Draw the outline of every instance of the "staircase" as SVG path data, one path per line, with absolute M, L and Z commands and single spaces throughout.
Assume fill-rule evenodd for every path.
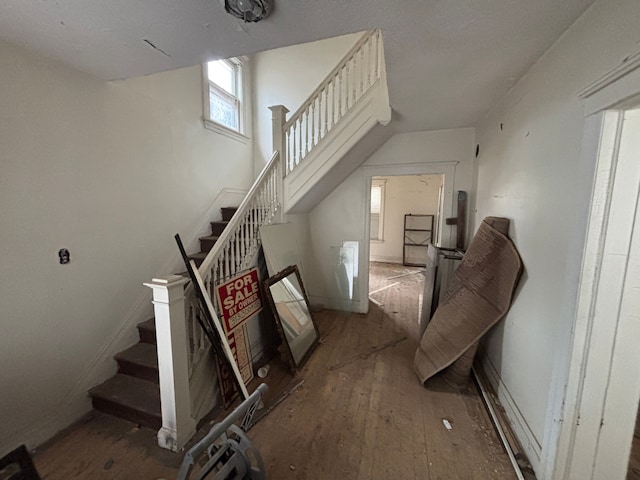
M 215 318 L 221 310 L 214 287 L 254 266 L 261 246 L 260 227 L 285 220 L 284 213 L 306 213 L 321 201 L 373 152 L 389 135 L 382 130 L 391 121 L 381 31 L 367 31 L 293 115 L 287 120 L 288 109 L 283 105 L 272 106 L 273 155 L 234 214 L 234 209 L 223 209 L 223 221 L 211 223 L 211 235 L 200 238 L 201 251 L 191 255 L 209 292 Z M 220 394 L 217 383 L 211 381 L 218 374 L 210 343 L 199 324 L 198 314 L 200 305 L 192 285 L 179 274 L 155 278 L 144 284 L 152 289 L 155 318 L 139 325 L 140 343 L 115 356 L 119 367 L 117 375 L 90 391 L 95 408 L 158 429 L 158 446 L 178 452 L 195 433 L 197 424 L 215 404 Z
M 157 346 L 156 342 L 155 319 L 151 318 L 137 325 L 139 339 L 138 343 L 114 356 L 118 366 L 117 374 L 89 391 L 94 409 L 158 430 L 162 427 Z M 200 266 L 226 227 L 236 211 L 236 207 L 221 207 L 222 221 L 211 221 L 211 235 L 199 238 L 201 251 L 189 256 Z

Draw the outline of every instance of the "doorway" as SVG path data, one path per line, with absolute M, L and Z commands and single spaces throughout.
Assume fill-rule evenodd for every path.
M 391 292 L 416 292 L 409 296 L 417 314 L 415 319 L 408 320 L 408 325 L 417 329 L 419 325 L 422 302 L 425 266 L 427 262 L 427 252 L 430 244 L 439 244 L 441 235 L 440 221 L 444 219 L 443 208 L 443 194 L 446 175 L 439 173 L 429 174 L 372 176 L 370 182 L 371 195 L 369 206 L 369 286 L 368 297 L 371 304 L 380 309 L 390 318 L 397 314 L 396 308 L 385 304 L 382 299 L 388 297 Z
M 640 335 L 640 217 L 639 213 L 640 169 L 640 102 L 626 103 L 614 109 L 598 113 L 587 121 L 599 123 L 600 140 L 597 150 L 597 165 L 581 280 L 570 370 L 567 388 L 566 430 L 561 431 L 556 478 L 613 479 L 632 478 L 634 465 L 628 463 L 640 397 L 640 351 L 636 346 Z
M 455 241 L 455 228 L 445 223 L 445 218 L 454 217 L 454 182 L 457 162 L 431 162 L 427 163 L 414 163 L 391 165 L 373 165 L 363 167 L 364 175 L 362 186 L 365 202 L 365 211 L 364 226 L 365 240 L 361 246 L 361 254 L 359 258 L 359 262 L 362 281 L 357 285 L 360 298 L 367 299 L 369 295 L 369 280 L 371 242 L 366 240 L 371 236 L 371 199 L 373 178 L 389 179 L 399 176 L 419 177 L 435 175 L 442 178 L 442 189 L 440 195 L 440 206 L 438 207 L 437 230 L 439 245 L 446 247 L 452 246 Z M 396 253 L 394 261 L 402 267 L 402 255 Z M 385 239 L 390 230 L 388 228 L 383 234 Z M 388 198 L 386 189 L 384 190 L 385 200 Z M 403 233 L 401 226 L 399 233 L 401 238 Z M 402 239 L 398 240 L 400 248 L 402 244 Z
M 369 206 L 370 223 L 369 246 L 369 262 L 376 262 L 400 264 L 421 264 L 423 259 L 426 260 L 426 248 L 430 243 L 439 244 L 440 220 L 443 216 L 441 196 L 444 185 L 444 174 L 426 174 L 419 175 L 375 176 L 371 177 L 371 200 Z

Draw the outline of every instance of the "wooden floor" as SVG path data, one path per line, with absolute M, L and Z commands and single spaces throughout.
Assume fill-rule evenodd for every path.
M 425 389 L 413 371 L 412 362 L 418 339 L 418 313 L 423 277 L 420 269 L 386 264 L 371 264 L 371 309 L 368 315 L 323 311 L 315 315 L 323 338 L 301 373 L 304 383 L 248 432 L 264 459 L 269 478 L 273 480 L 288 479 L 414 479 L 451 480 L 512 479 L 517 478 L 492 426 L 475 386 L 471 383 L 460 393 L 438 380 Z M 174 479 L 182 456 L 159 449 L 155 444 L 155 432 L 96 413 L 81 424 L 71 429 L 34 456 L 36 466 L 44 479 Z
M 635 429 L 634 434 L 632 441 L 630 456 L 628 466 L 627 476 L 626 479 L 629 480 L 640 480 L 640 410 L 637 414 Z

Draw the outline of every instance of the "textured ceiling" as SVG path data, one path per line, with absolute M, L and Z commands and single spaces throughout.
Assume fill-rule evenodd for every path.
M 402 130 L 423 130 L 472 126 L 486 112 L 594 0 L 275 0 L 275 11 L 265 20 L 256 24 L 245 24 L 226 14 L 218 0 L 3 0 L 0 4 L 0 38 L 35 51 L 82 71 L 104 79 L 125 78 L 194 65 L 209 59 L 242 55 L 373 28 L 383 29 L 391 101 L 397 126 Z

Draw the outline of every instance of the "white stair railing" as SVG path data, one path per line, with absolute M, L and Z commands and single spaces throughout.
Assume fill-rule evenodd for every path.
M 209 341 L 200 326 L 197 317 L 200 307 L 192 285 L 185 287 L 189 280 L 177 275 L 155 278 L 145 285 L 152 288 L 156 325 L 162 418 L 162 427 L 158 433 L 158 444 L 162 447 L 178 452 L 194 434 L 196 424 L 214 405 L 216 392 L 215 383 L 215 366 L 212 366 Z M 215 308 L 219 312 L 218 300 L 213 290 L 218 283 L 241 272 L 253 262 L 261 245 L 259 230 L 262 225 L 271 224 L 281 214 L 282 178 L 279 152 L 275 152 L 267 166 L 263 170 L 223 232 L 199 268 L 200 273 L 208 290 Z
M 279 152 L 275 152 L 232 218 L 198 269 L 210 296 L 217 313 L 220 314 L 220 307 L 214 290 L 216 285 L 225 280 L 233 277 L 249 267 L 261 245 L 259 227 L 273 222 L 281 207 L 280 195 L 281 181 Z M 190 374 L 210 348 L 209 341 L 199 325 L 196 315 L 200 307 L 191 283 L 185 291 L 186 321 L 189 334 L 189 370 Z
M 285 165 L 285 176 L 292 172 L 318 143 L 322 139 L 330 132 L 355 104 L 384 74 L 383 50 L 380 30 L 374 30 L 365 33 L 362 37 L 283 126 L 284 139 L 283 158 Z

